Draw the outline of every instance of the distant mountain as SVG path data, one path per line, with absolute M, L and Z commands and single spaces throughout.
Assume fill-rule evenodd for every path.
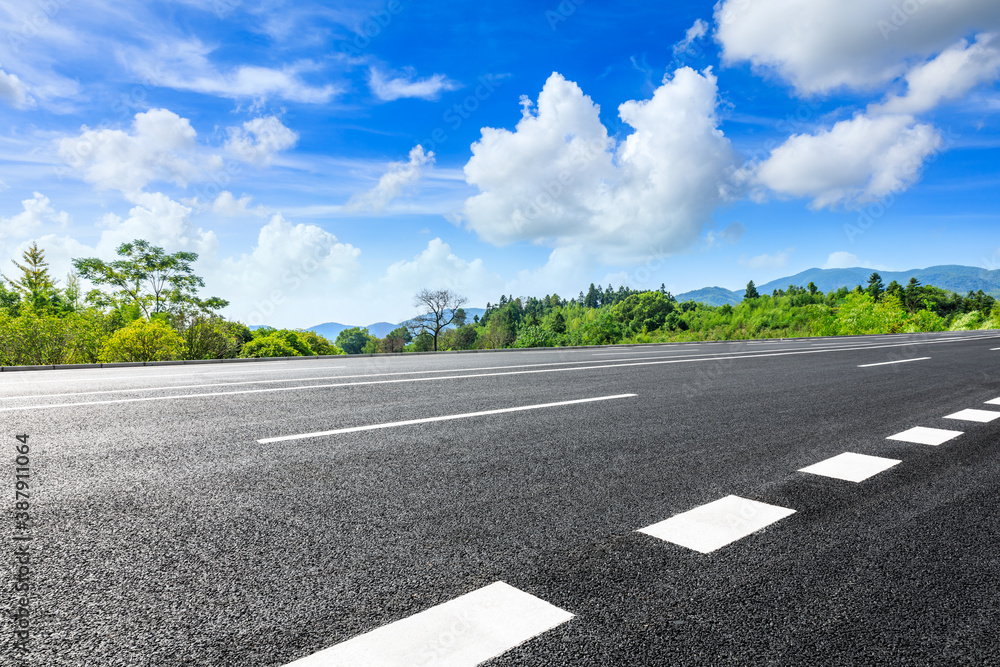
M 677 300 L 682 303 L 691 300 L 701 303 L 713 306 L 721 306 L 726 304 L 737 305 L 742 301 L 744 294 L 743 290 L 738 292 L 719 287 L 709 287 L 676 295 Z
M 931 285 L 964 295 L 971 291 L 981 290 L 996 297 L 1000 297 L 1000 270 L 991 271 L 983 268 L 954 265 L 944 265 L 898 272 L 886 271 L 878 271 L 887 286 L 893 280 L 905 286 L 913 276 L 924 285 Z M 810 282 L 814 282 L 821 291 L 826 292 L 844 287 L 853 288 L 858 285 L 866 285 L 874 269 L 857 267 L 844 269 L 811 269 L 789 277 L 776 280 L 756 287 L 761 294 L 769 294 L 776 289 L 785 289 L 791 284 L 805 287 Z
M 307 329 L 316 333 L 332 341 L 334 341 L 341 331 L 351 328 L 359 325 L 348 325 L 335 322 L 329 322 L 310 327 Z M 384 337 L 393 330 L 401 326 L 404 323 L 397 323 L 379 322 L 365 326 L 371 334 L 380 338 Z M 465 308 L 467 319 L 470 323 L 476 315 L 480 317 L 485 313 L 485 309 L 479 308 Z

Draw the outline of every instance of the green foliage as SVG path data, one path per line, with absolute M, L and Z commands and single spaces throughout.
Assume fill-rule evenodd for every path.
M 744 300 L 752 300 L 757 298 L 760 296 L 758 291 L 755 285 L 754 281 L 750 280 L 747 285 L 744 297 Z
M 528 325 L 520 328 L 513 346 L 515 348 L 530 348 L 553 347 L 552 332 L 538 325 Z
M 186 348 L 185 358 L 194 360 L 213 359 L 229 359 L 238 357 L 247 339 L 245 334 L 249 334 L 249 330 L 242 324 L 229 322 L 218 316 L 211 316 L 199 315 L 187 324 L 181 332 Z
M 341 331 L 338 335 L 336 341 L 336 346 L 341 349 L 347 354 L 361 354 L 370 340 L 378 340 L 372 336 L 366 328 L 354 327 Z
M 183 337 L 162 320 L 152 320 L 140 319 L 132 322 L 127 326 L 113 333 L 103 345 L 100 354 L 100 361 L 107 363 L 122 362 L 141 362 L 175 360 L 183 358 L 186 351 Z
M 659 292 L 646 292 L 630 296 L 613 307 L 614 314 L 626 330 L 634 334 L 654 331 L 662 327 L 675 309 L 673 300 L 669 299 L 666 295 Z M 694 310 L 687 304 L 683 304 L 689 310 Z
M 119 245 L 116 252 L 122 259 L 107 263 L 98 258 L 75 258 L 72 263 L 80 275 L 96 285 L 111 288 L 111 293 L 92 292 L 89 297 L 92 303 L 103 307 L 136 304 L 146 317 L 159 312 L 191 310 L 210 312 L 225 307 L 229 303 L 217 297 L 202 300 L 197 297 L 198 290 L 204 286 L 204 280 L 194 274 L 191 265 L 198 257 L 197 253 L 181 252 L 170 254 L 142 239 Z
M 434 347 L 434 337 L 429 333 L 420 333 L 415 336 L 412 343 L 407 346 L 406 350 L 412 352 L 424 352 L 433 351 Z
M 291 357 L 302 356 L 300 352 L 290 344 L 286 337 L 273 331 L 268 334 L 256 337 L 244 345 L 239 356 L 243 358 L 258 358 Z

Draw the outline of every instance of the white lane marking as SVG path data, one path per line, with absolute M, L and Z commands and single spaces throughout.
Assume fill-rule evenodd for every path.
M 799 471 L 812 474 L 859 483 L 884 471 L 902 462 L 901 461 L 880 457 L 846 452 L 802 469 Z
M 141 373 L 130 375 L 123 375 L 105 376 L 100 374 L 106 369 L 87 369 L 79 372 L 92 374 L 88 377 L 63 377 L 62 379 L 30 380 L 31 384 L 41 384 L 75 382 L 93 382 L 109 380 L 143 380 L 151 378 L 182 378 L 187 376 L 180 372 L 165 374 L 148 375 Z M 193 375 L 227 375 L 272 372 L 292 372 L 321 371 L 346 368 L 346 366 L 321 366 L 312 368 L 247 368 L 243 370 L 221 371 L 197 371 Z M 202 367 L 202 365 L 190 365 L 188 366 L 177 366 L 178 371 L 185 370 L 190 372 Z M 61 370 L 57 373 L 75 373 L 75 370 Z M 285 362 L 269 362 L 268 367 L 273 363 L 287 363 Z M 52 371 L 36 371 L 39 373 L 43 372 L 52 373 Z M 143 367 L 135 367 L 137 371 Z
M 572 619 L 573 614 L 502 582 L 497 582 L 416 614 L 363 634 L 307 657 L 289 663 L 286 667 L 410 667 L 414 665 L 433 665 L 437 667 L 473 667 L 502 654 Z
M 888 437 L 887 439 L 925 445 L 938 446 L 955 438 L 963 434 L 964 432 L 923 427 L 915 427 L 904 432 Z
M 888 365 L 907 363 L 926 360 L 930 360 L 932 357 L 923 357 L 921 358 L 917 358 L 894 361 L 859 365 L 858 368 L 865 368 Z
M 401 421 L 379 424 L 344 428 L 332 430 L 295 435 L 269 438 L 257 440 L 261 444 L 266 444 L 366 431 L 453 420 L 540 409 L 636 397 L 635 393 L 574 400 L 484 411 Z
M 410 378 L 298 386 L 167 396 L 90 401 L 55 404 L 45 404 L 0 408 L 0 412 L 115 404 L 223 396 L 350 387 L 413 382 L 437 381 L 532 374 L 595 370 L 643 366 L 750 359 L 805 355 L 822 353 L 892 348 L 910 345 L 910 343 L 876 345 L 866 345 L 859 347 L 842 347 L 832 350 L 809 350 L 789 351 L 795 348 L 778 349 L 756 354 L 745 352 L 719 353 L 731 355 L 678 359 L 674 357 L 666 357 L 659 361 L 642 358 L 600 361 L 559 362 L 500 367 L 496 368 L 531 368 L 536 369 L 510 372 L 484 373 L 472 373 L 464 375 Z M 438 372 L 463 372 L 462 369 L 446 369 L 439 371 L 415 371 L 392 374 L 381 374 L 354 376 L 338 376 L 330 379 L 348 379 L 354 377 L 384 377 L 392 375 L 428 374 Z M 598 366 L 575 366 L 568 368 L 538 368 L 550 366 L 563 366 L 571 364 L 602 364 Z M 17 398 L 44 398 L 48 395 L 29 395 Z M 473 368 L 468 371 L 489 370 L 485 368 Z M 996 338 L 1000 336 L 993 335 L 982 338 Z M 252 384 L 257 384 L 271 381 L 256 381 Z M 329 378 L 310 378 L 314 381 Z
M 731 495 L 637 531 L 703 553 L 709 553 L 749 535 L 795 513 L 794 510 Z
M 1000 412 L 971 409 L 967 409 L 944 417 L 947 419 L 970 421 L 982 423 L 988 423 L 1000 418 Z

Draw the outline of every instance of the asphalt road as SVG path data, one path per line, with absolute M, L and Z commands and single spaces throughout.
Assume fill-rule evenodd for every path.
M 999 411 L 1000 353 L 999 332 L 421 356 L 326 359 L 246 364 L 0 373 L 0 443 L 4 448 L 4 593 L 0 665 L 207 665 L 282 666 L 318 652 L 373 637 L 379 651 L 401 633 L 422 648 L 411 664 L 464 664 L 454 652 L 531 615 L 438 627 L 390 625 L 404 619 L 427 619 L 442 605 L 500 582 L 569 616 L 484 664 L 492 665 L 1000 665 L 1000 424 L 945 418 L 966 409 Z M 638 531 L 732 495 L 795 512 L 707 553 Z M 799 471 L 846 452 L 899 462 L 860 483 Z M 30 530 L 14 522 L 16 434 L 30 436 Z M 917 426 L 962 432 L 939 447 L 887 439 Z M 28 621 L 28 643 L 16 644 L 17 614 Z M 31 584 L 26 606 L 12 590 L 19 578 Z M 27 573 L 14 557 L 27 549 Z

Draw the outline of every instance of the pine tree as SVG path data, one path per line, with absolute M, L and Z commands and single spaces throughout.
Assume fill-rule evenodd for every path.
M 19 293 L 24 300 L 37 307 L 46 304 L 57 294 L 56 283 L 48 272 L 48 264 L 44 258 L 44 251 L 37 246 L 37 242 L 33 242 L 31 246 L 21 254 L 24 264 L 19 263 L 15 260 L 10 260 L 22 273 L 20 280 L 13 280 L 4 276 L 13 289 Z
M 744 300 L 750 300 L 758 298 L 760 296 L 752 279 L 747 285 Z

